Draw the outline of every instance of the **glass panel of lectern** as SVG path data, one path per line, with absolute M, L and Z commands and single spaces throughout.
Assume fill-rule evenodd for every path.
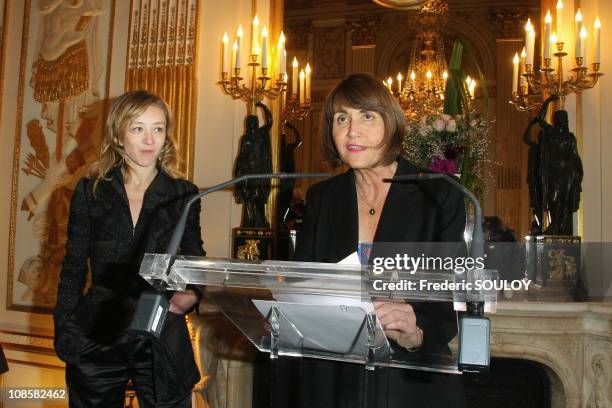
M 410 352 L 387 339 L 381 326 L 372 309 L 372 299 L 416 303 L 427 302 L 421 305 L 425 309 L 434 302 L 445 302 L 456 323 L 454 309 L 460 310 L 466 301 L 485 301 L 485 311 L 494 311 L 496 306 L 496 291 L 464 290 L 459 283 L 483 279 L 495 279 L 497 273 L 487 270 L 473 270 L 460 275 L 437 273 L 408 273 L 394 270 L 375 275 L 370 268 L 338 264 L 278 261 L 248 261 L 180 256 L 174 258 L 163 254 L 146 254 L 139 273 L 150 283 L 164 282 L 170 290 L 184 290 L 187 285 L 206 286 L 206 295 L 251 342 L 260 351 L 270 353 L 271 357 L 286 356 L 306 357 L 364 364 L 367 369 L 383 366 L 452 373 L 458 373 L 458 348 L 456 339 L 427 351 Z M 445 291 L 443 284 L 451 287 Z M 394 282 L 395 286 L 383 285 Z M 381 289 L 373 291 L 372 286 Z

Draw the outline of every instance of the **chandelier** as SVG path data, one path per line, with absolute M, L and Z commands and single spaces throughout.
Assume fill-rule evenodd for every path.
M 397 76 L 397 87 L 393 87 L 393 81 L 389 76 L 386 85 L 398 100 L 408 119 L 412 119 L 423 116 L 425 114 L 440 112 L 443 108 L 446 83 L 448 76 L 448 70 L 445 51 L 444 40 L 440 33 L 448 21 L 448 6 L 445 2 L 438 0 L 430 0 L 416 13 L 414 21 L 417 33 L 408 68 L 405 77 L 400 72 Z

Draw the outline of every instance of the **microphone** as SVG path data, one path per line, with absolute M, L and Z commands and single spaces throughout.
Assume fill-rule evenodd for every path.
M 161 293 L 165 287 L 165 282 L 162 281 L 154 286 L 156 292 L 146 292 L 141 294 L 132 320 L 129 329 L 137 334 L 151 336 L 159 338 L 167 312 L 169 308 L 169 301 Z M 319 178 L 331 176 L 329 173 L 268 173 L 264 174 L 248 174 L 223 182 L 198 193 L 189 199 L 185 205 L 166 249 L 166 254 L 173 256 L 178 255 L 179 248 L 183 237 L 189 212 L 192 206 L 196 201 L 209 194 L 233 185 L 249 180 L 275 179 Z M 171 261 L 166 271 L 166 275 L 169 274 L 172 265 Z
M 416 174 L 396 176 L 392 178 L 392 181 L 420 181 L 436 179 L 443 179 L 458 189 L 472 202 L 475 207 L 475 223 L 472 235 L 472 241 L 470 247 L 470 256 L 474 259 L 484 256 L 484 236 L 482 226 L 482 211 L 479 201 L 472 192 L 456 180 L 448 175 L 443 173 L 427 173 L 421 172 Z
M 490 362 L 490 320 L 484 316 L 484 301 L 467 301 L 467 313 L 460 318 L 458 369 L 464 372 L 469 372 L 481 374 L 488 373 Z M 437 179 L 443 179 L 462 192 L 464 196 L 468 197 L 475 207 L 475 223 L 469 252 L 472 259 L 484 256 L 484 242 L 482 224 L 482 211 L 479 201 L 472 192 L 456 180 L 445 173 L 427 173 L 421 172 L 416 174 L 396 176 L 391 181 L 421 181 Z

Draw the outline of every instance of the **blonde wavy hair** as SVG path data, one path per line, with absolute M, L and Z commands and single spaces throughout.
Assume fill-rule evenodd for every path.
M 147 91 L 139 90 L 128 92 L 116 98 L 111 105 L 106 122 L 104 138 L 100 146 L 99 159 L 91 165 L 89 173 L 91 177 L 95 179 L 93 187 L 94 194 L 100 180 L 109 180 L 107 174 L 114 166 L 122 166 L 125 175 L 129 178 L 129 167 L 126 163 L 123 142 L 126 130 L 132 121 L 144 113 L 148 107 L 153 106 L 157 107 L 163 111 L 166 121 L 166 139 L 158 160 L 157 166 L 172 177 L 177 178 L 183 177 L 178 168 L 179 160 L 176 142 L 172 135 L 173 121 L 171 112 L 166 102 L 158 96 Z

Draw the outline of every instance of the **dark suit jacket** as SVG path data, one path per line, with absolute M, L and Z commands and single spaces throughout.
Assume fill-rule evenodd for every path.
M 196 186 L 185 180 L 174 179 L 160 170 L 144 195 L 143 204 L 136 226 L 133 225 L 122 173 L 117 166 L 108 173 L 109 179 L 101 181 L 93 195 L 93 180 L 85 177 L 79 181 L 72 198 L 65 257 L 59 283 L 57 301 L 54 313 L 56 354 L 63 360 L 78 365 L 81 346 L 85 341 L 113 344 L 119 336 L 124 335 L 133 315 L 138 298 L 143 291 L 152 289 L 138 274 L 140 263 L 145 253 L 164 253 L 175 225 L 188 198 L 197 193 Z M 159 340 L 152 341 L 155 372 L 156 396 L 162 400 L 171 395 L 188 393 L 199 378 L 184 318 L 170 314 L 166 320 Z M 200 206 L 198 202 L 191 209 L 181 247 L 182 254 L 204 256 L 199 222 Z M 91 289 L 83 295 L 88 273 L 88 260 L 91 266 Z
M 442 179 L 421 182 L 393 182 L 383 207 L 374 242 L 462 242 L 465 223 L 465 210 L 462 194 Z M 309 189 L 303 227 L 298 236 L 295 260 L 323 262 L 337 262 L 356 251 L 358 244 L 358 211 L 354 172 L 350 171 L 314 185 Z M 447 406 L 460 407 L 465 403 L 459 377 L 396 369 L 392 369 L 382 375 L 388 377 L 381 383 L 387 384 L 389 401 L 387 406 L 443 407 Z M 318 361 L 302 366 L 302 406 L 333 407 L 358 407 L 358 391 L 362 386 L 361 382 L 363 366 L 325 362 Z M 424 343 L 420 352 L 443 352 L 448 350 L 447 344 L 457 333 L 456 315 L 450 303 L 434 302 L 412 303 L 417 319 L 417 325 L 424 331 Z M 424 170 L 420 169 L 399 157 L 396 175 L 414 174 Z M 307 390 L 316 386 L 318 399 L 312 400 L 314 393 Z

